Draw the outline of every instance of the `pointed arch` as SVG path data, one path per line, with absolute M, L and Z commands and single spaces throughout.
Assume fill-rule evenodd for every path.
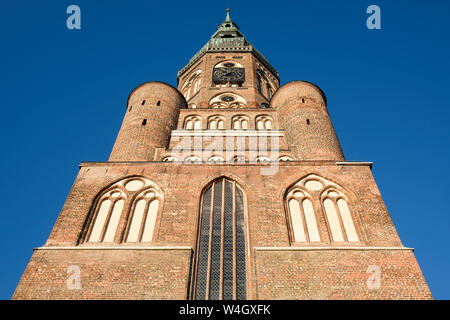
M 235 299 L 246 299 L 247 295 L 247 253 L 245 219 L 245 207 L 246 199 L 244 191 L 235 181 L 224 177 L 220 177 L 210 182 L 203 190 L 201 195 L 198 231 L 192 295 L 194 299 L 202 300 Z
M 94 219 L 87 238 L 87 242 L 113 242 L 114 240 L 117 228 L 126 199 L 126 194 L 122 189 L 117 186 L 115 188 L 109 189 L 100 196 L 96 207 Z
M 290 231 L 290 237 L 292 242 L 307 242 L 318 238 L 318 233 L 312 236 L 311 231 L 317 229 L 317 223 L 310 218 L 317 215 L 314 208 L 321 209 L 331 240 L 338 243 L 343 242 L 359 242 L 358 233 L 353 220 L 349 207 L 350 200 L 349 196 L 353 197 L 352 193 L 336 183 L 320 176 L 316 174 L 308 174 L 289 187 L 285 197 L 285 205 L 286 211 L 289 215 L 288 219 L 288 224 Z M 301 196 L 295 196 L 296 193 Z M 308 226 L 308 218 L 310 222 Z
M 320 237 L 317 222 L 316 215 L 313 204 L 314 200 L 310 193 L 308 193 L 305 189 L 298 186 L 295 186 L 288 191 L 285 199 L 286 209 L 289 214 L 288 217 L 288 228 L 290 231 L 290 238 L 292 243 L 303 242 L 320 242 Z
M 130 176 L 121 179 L 111 184 L 99 193 L 94 199 L 91 211 L 85 223 L 85 227 L 80 238 L 79 243 L 83 242 L 94 243 L 105 243 L 120 242 L 124 229 L 124 221 L 128 224 L 127 219 L 131 202 L 143 190 L 151 189 L 158 193 L 160 202 L 163 198 L 161 189 L 155 183 L 144 177 L 140 176 Z
M 202 119 L 200 116 L 196 115 L 190 115 L 185 118 L 183 128 L 186 130 L 201 130 L 202 128 Z
M 218 115 L 213 115 L 208 118 L 208 129 L 211 130 L 223 130 L 224 128 L 225 121 L 225 117 Z
M 324 209 L 333 241 L 338 242 L 359 242 L 359 238 L 348 206 L 348 199 L 343 192 L 336 188 L 332 187 L 327 187 L 321 194 L 321 200 Z
M 132 205 L 126 232 L 125 242 L 152 242 L 154 231 L 162 197 L 162 196 L 157 188 L 150 186 L 143 190 L 136 196 Z

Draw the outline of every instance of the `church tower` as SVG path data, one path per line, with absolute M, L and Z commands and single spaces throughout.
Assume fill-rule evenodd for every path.
M 327 98 L 319 87 L 306 81 L 292 81 L 281 86 L 278 72 L 247 40 L 227 11 L 226 17 L 209 40 L 177 74 L 177 88 L 161 82 L 144 83 L 132 91 L 128 98 L 123 121 L 108 162 L 83 162 L 66 202 L 46 243 L 36 248 L 12 299 L 194 299 L 198 300 L 293 299 L 433 299 L 411 248 L 404 246 L 401 242 L 372 175 L 372 163 L 346 161 L 329 115 Z

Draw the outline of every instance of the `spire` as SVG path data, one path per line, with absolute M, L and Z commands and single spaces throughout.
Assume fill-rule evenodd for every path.
M 230 13 L 230 9 L 228 8 L 226 9 L 227 13 L 225 21 L 227 22 L 231 22 L 230 16 L 229 11 Z
M 251 45 L 243 34 L 239 29 L 238 25 L 230 19 L 230 9 L 227 9 L 226 19 L 217 27 L 217 31 L 213 34 L 209 40 L 193 57 L 186 66 L 179 70 L 178 75 L 179 76 L 198 60 L 207 52 L 251 52 L 260 59 L 263 64 L 274 74 L 278 76 L 278 73 L 258 51 Z

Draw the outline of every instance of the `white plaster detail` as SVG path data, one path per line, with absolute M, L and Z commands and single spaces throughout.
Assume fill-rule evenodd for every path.
M 334 241 L 338 242 L 342 242 L 345 240 L 344 239 L 340 225 L 335 205 L 333 201 L 329 199 L 325 199 L 324 201 L 324 205 L 327 217 L 331 232 L 332 237 Z
M 357 242 L 359 241 L 349 209 L 347 204 L 345 200 L 340 198 L 337 202 L 337 203 L 341 216 L 344 226 L 345 231 L 349 242 Z
M 129 230 L 127 238 L 127 242 L 137 242 L 139 234 L 143 216 L 146 204 L 146 200 L 142 199 L 140 199 L 136 203 Z
M 159 205 L 159 201 L 157 199 L 153 199 L 155 200 L 152 200 L 149 206 L 145 224 L 142 237 L 142 242 L 151 242 L 153 237 L 153 233 L 155 226 L 158 210 Z
M 111 205 L 112 204 L 111 200 L 107 199 L 101 202 L 100 207 L 91 232 L 88 242 L 98 242 L 100 239 L 101 234 Z
M 322 189 L 323 188 L 323 184 L 320 182 L 316 180 L 308 180 L 310 181 L 306 181 L 304 185 L 308 190 L 317 191 Z
M 306 240 L 302 218 L 300 209 L 298 201 L 295 199 L 290 199 L 288 204 L 291 218 L 292 229 L 295 243 L 296 242 L 305 242 Z
M 317 225 L 314 211 L 312 203 L 309 199 L 304 199 L 302 202 L 304 214 L 305 214 L 305 218 L 309 237 L 310 242 L 319 242 L 320 238 Z
M 144 186 L 144 182 L 140 181 L 142 180 L 132 180 L 128 182 L 125 184 L 125 188 L 129 191 L 136 191 L 140 189 Z
M 104 242 L 113 242 L 116 232 L 117 228 L 122 212 L 124 204 L 124 200 L 120 199 L 114 203 L 114 205 L 105 235 L 103 241 Z
M 211 137 L 220 136 L 224 137 L 231 136 L 235 137 L 239 136 L 252 137 L 284 137 L 284 131 L 278 130 L 267 131 L 259 130 L 200 130 L 196 131 L 188 130 L 173 130 L 171 134 L 172 137 L 195 136 L 200 136 Z

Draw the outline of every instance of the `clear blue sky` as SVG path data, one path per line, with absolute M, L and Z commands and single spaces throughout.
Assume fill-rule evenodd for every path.
M 120 127 L 128 95 L 133 88 L 146 81 L 159 80 L 176 86 L 176 72 L 201 48 L 225 17 L 225 8 L 231 7 L 231 17 L 250 41 L 280 73 L 282 84 L 294 80 L 307 80 L 320 86 L 327 95 L 329 110 L 347 160 L 374 162 L 373 172 L 386 204 L 404 245 L 416 248 L 415 253 L 435 298 L 450 299 L 449 192 L 449 87 L 450 64 L 449 23 L 450 1 L 299 1 L 107 1 L 41 1 L 4 1 L 0 7 L 1 139 L 1 192 L 2 196 L 0 246 L 0 299 L 10 298 L 29 260 L 33 248 L 44 244 L 67 197 L 81 161 L 106 161 Z M 71 4 L 80 5 L 82 13 L 82 31 L 69 31 L 66 27 L 66 7 Z M 381 7 L 382 30 L 369 31 L 366 27 L 366 8 L 373 3 Z

